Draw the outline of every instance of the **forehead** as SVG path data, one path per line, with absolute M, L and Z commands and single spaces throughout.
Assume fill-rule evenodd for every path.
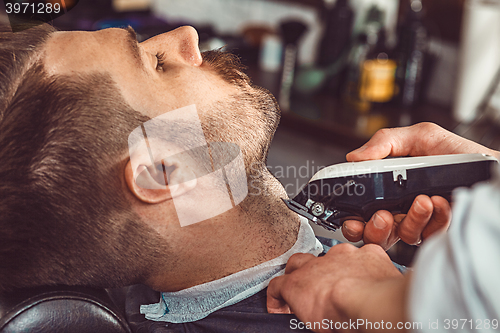
M 62 31 L 53 33 L 51 37 L 46 43 L 44 48 L 45 56 L 44 58 L 45 66 L 49 74 L 68 74 L 73 72 L 108 71 L 112 65 L 112 59 L 121 55 L 126 54 L 129 39 L 128 32 L 122 29 L 107 29 L 95 32 L 85 32 L 81 31 L 67 32 Z

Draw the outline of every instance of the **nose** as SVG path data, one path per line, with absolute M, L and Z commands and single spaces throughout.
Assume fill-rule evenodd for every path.
M 202 63 L 202 59 L 198 44 L 199 37 L 196 30 L 190 26 L 184 26 L 168 32 L 154 37 L 147 40 L 142 43 L 145 48 L 152 53 L 165 53 L 166 57 L 172 60 L 177 60 L 193 66 L 200 66 Z

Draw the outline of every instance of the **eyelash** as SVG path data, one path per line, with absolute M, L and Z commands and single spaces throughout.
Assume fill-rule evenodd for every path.
M 163 70 L 164 62 L 165 64 L 165 54 L 163 51 L 162 53 L 158 53 L 156 54 L 157 62 L 157 66 L 156 68 L 158 71 Z

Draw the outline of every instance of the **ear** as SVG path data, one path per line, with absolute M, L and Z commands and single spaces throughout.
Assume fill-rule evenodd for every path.
M 125 180 L 129 189 L 134 195 L 139 200 L 147 203 L 154 204 L 163 202 L 184 194 L 195 188 L 197 184 L 197 178 L 193 171 L 187 166 L 183 166 L 177 163 L 166 167 L 161 162 L 156 165 L 151 165 L 150 161 L 143 164 L 138 164 L 132 163 L 129 159 L 124 171 Z

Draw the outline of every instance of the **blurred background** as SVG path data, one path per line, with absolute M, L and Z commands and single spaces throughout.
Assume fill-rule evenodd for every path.
M 268 161 L 269 170 L 283 183 L 288 194 L 293 197 L 300 189 L 321 167 L 345 161 L 345 154 L 363 144 L 380 128 L 408 125 L 427 120 L 495 149 L 500 149 L 500 0 L 214 0 L 82 0 L 68 13 L 52 21 L 55 26 L 64 30 L 96 30 L 130 25 L 137 31 L 139 41 L 183 25 L 192 25 L 199 31 L 201 51 L 223 47 L 240 56 L 253 82 L 270 90 L 276 97 L 282 110 L 282 120 L 273 142 Z M 409 264 L 415 250 L 411 246 L 398 245 L 390 254 L 397 262 Z M 342 239 L 340 232 L 333 233 L 315 227 L 319 235 Z

